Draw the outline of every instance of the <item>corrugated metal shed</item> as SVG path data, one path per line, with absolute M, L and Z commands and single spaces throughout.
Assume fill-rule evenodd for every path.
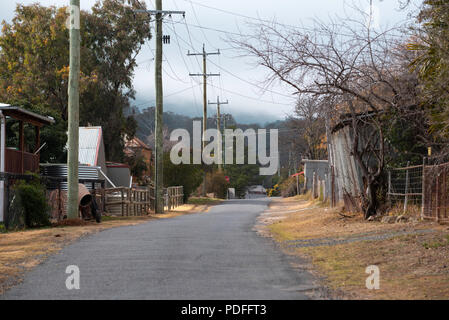
M 102 136 L 102 127 L 79 127 L 79 162 L 83 164 L 87 164 L 93 166 L 97 164 L 98 153 Z
M 79 127 L 79 164 L 86 164 L 92 166 L 99 166 L 106 173 L 107 171 L 105 159 L 104 145 L 103 138 L 102 130 L 101 126 L 96 126 L 92 127 Z

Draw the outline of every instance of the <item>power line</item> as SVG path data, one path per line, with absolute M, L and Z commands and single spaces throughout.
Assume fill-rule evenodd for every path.
M 198 25 L 200 26 L 200 23 L 196 13 L 196 11 L 193 5 L 192 1 L 190 1 L 190 3 L 193 13 L 194 13 L 194 17 Z M 205 38 L 206 42 L 208 42 L 211 47 L 215 47 L 208 39 L 203 30 L 204 29 L 200 29 L 202 33 L 204 38 Z
M 213 64 L 221 70 L 238 79 L 246 83 L 265 91 L 282 96 L 290 98 L 294 98 L 292 96 L 281 93 L 265 88 L 262 87 L 247 80 L 240 77 L 228 70 L 222 67 L 211 61 L 212 65 Z
M 220 69 L 234 77 L 242 81 L 260 89 L 273 93 L 278 95 L 283 96 L 290 98 L 294 98 L 292 97 L 284 94 L 268 89 L 266 89 L 260 86 L 250 82 L 238 76 L 226 69 L 218 65 L 212 61 L 209 61 L 213 64 Z M 264 102 L 272 104 L 278 104 L 287 105 L 291 106 L 291 104 L 283 103 L 276 103 L 272 101 L 264 100 L 261 99 L 248 96 L 235 92 L 228 90 L 223 89 L 222 87 L 218 87 L 213 84 L 211 84 L 212 87 L 220 89 L 222 91 L 229 92 L 242 97 L 253 100 L 258 101 Z M 175 33 L 178 39 L 182 41 L 188 46 L 193 48 L 193 46 L 191 42 L 189 43 L 177 34 Z M 175 28 L 173 24 L 173 31 L 174 29 Z
M 173 32 L 175 35 L 176 43 L 181 57 L 185 67 L 189 74 L 190 74 L 190 70 L 188 65 L 184 57 L 184 55 L 182 51 L 181 46 L 179 42 L 180 38 L 177 33 L 176 30 L 175 26 L 173 24 Z M 195 108 L 198 114 L 200 114 L 197 103 L 196 99 L 195 90 L 191 90 L 193 95 Z M 190 83 L 192 86 L 193 87 L 193 81 L 192 77 L 189 77 Z M 199 85 L 199 83 L 196 84 Z
M 162 97 L 167 98 L 184 92 L 195 88 L 196 87 L 200 86 L 202 84 L 196 84 L 192 86 L 175 92 L 165 95 Z M 131 106 L 136 107 L 147 104 L 151 102 L 155 102 L 155 100 L 153 99 L 151 100 L 145 100 L 144 102 L 137 104 Z
M 242 94 L 237 92 L 226 89 L 223 89 L 223 91 L 231 93 L 248 99 L 257 101 L 267 103 L 278 105 L 281 105 L 292 106 L 292 104 L 276 102 L 265 100 L 248 96 Z M 212 84 L 211 86 L 213 86 Z
M 190 0 L 182 0 L 187 2 L 188 1 L 192 4 L 194 3 L 195 5 L 218 11 L 224 13 L 231 15 L 240 17 L 252 20 L 259 21 L 257 22 L 271 23 L 292 28 L 298 28 L 298 26 L 289 25 L 289 24 L 280 23 L 273 21 L 268 20 L 250 16 L 245 15 L 226 10 L 206 5 Z

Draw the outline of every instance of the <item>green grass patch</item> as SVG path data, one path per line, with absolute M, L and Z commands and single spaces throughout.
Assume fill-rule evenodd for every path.
M 435 249 L 449 245 L 449 235 L 446 235 L 444 239 L 445 240 L 439 240 L 435 241 L 427 242 L 422 243 L 422 246 L 426 249 Z

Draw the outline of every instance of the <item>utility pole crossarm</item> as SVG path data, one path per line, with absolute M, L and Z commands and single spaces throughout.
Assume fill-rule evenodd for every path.
M 200 73 L 192 74 L 194 73 L 189 73 L 189 76 L 207 76 L 205 77 L 212 76 L 220 76 L 220 73 L 211 73 L 203 74 L 205 73 Z
M 152 15 L 156 15 L 154 16 L 160 15 L 163 17 L 165 17 L 167 15 L 171 16 L 173 14 L 179 14 L 183 15 L 184 18 L 185 16 L 185 11 L 181 11 L 163 10 L 151 10 L 137 9 L 133 11 L 137 13 L 146 13 L 151 16 Z
M 141 13 L 158 14 L 185 14 L 185 11 L 180 11 L 162 10 L 152 10 L 136 9 L 135 12 Z
M 218 52 L 211 52 L 195 53 L 190 53 L 190 51 L 188 51 L 187 56 L 202 56 L 206 55 L 204 56 L 213 55 L 217 55 L 221 54 L 219 50 L 216 51 Z
M 224 102 L 218 100 L 217 102 L 208 102 L 208 104 L 212 105 L 216 105 L 229 104 L 228 100 L 227 100 Z

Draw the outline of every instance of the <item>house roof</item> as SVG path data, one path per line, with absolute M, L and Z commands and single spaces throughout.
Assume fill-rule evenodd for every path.
M 102 129 L 99 125 L 98 127 L 79 127 L 79 163 L 86 164 L 93 166 L 97 165 L 99 151 L 102 140 Z
M 43 116 L 25 109 L 20 107 L 14 106 L 7 104 L 0 103 L 0 110 L 4 115 L 27 122 L 31 123 L 34 125 L 39 126 L 51 124 L 56 121 L 51 117 Z
M 141 148 L 149 150 L 151 150 L 151 148 L 141 140 L 139 138 L 135 137 L 134 138 L 130 140 L 126 140 L 125 143 L 125 147 L 128 148 Z
M 131 167 L 127 164 L 114 162 L 106 162 L 107 169 L 108 168 L 129 168 Z
M 331 129 L 331 133 L 334 133 L 338 131 L 346 126 L 351 124 L 352 122 L 352 117 L 351 113 L 347 113 L 340 116 L 340 121 Z M 369 112 L 356 114 L 355 116 L 358 120 L 362 120 L 372 118 L 377 115 L 383 113 L 383 111 L 377 112 L 371 111 Z
M 302 158 L 301 163 L 325 163 L 329 161 L 327 160 L 315 160 L 307 159 L 303 159 Z

